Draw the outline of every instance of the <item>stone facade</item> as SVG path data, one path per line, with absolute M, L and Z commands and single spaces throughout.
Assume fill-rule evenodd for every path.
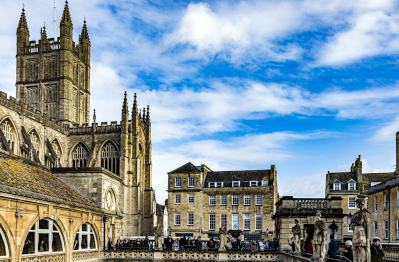
M 269 170 L 229 171 L 213 171 L 205 165 L 197 166 L 189 163 L 173 171 L 168 174 L 168 217 L 169 233 L 175 236 L 189 235 L 205 237 L 218 236 L 220 227 L 225 226 L 231 235 L 252 238 L 269 238 L 273 236 L 274 224 L 272 219 L 275 209 L 275 204 L 277 200 L 277 172 L 274 166 Z M 238 183 L 233 185 L 233 181 Z
M 60 36 L 57 40 L 46 37 L 46 29 L 42 28 L 41 38 L 38 43 L 29 40 L 29 31 L 24 8 L 17 29 L 17 60 L 16 99 L 0 91 L 0 150 L 26 159 L 47 167 L 61 179 L 72 186 L 108 213 L 123 219 L 117 233 L 121 236 L 153 235 L 153 229 L 157 224 L 157 220 L 162 221 L 162 215 L 157 215 L 157 207 L 152 182 L 151 124 L 149 107 L 139 111 L 135 95 L 130 115 L 126 93 L 122 105 L 121 121 L 104 122 L 100 124 L 96 122 L 96 115 L 94 110 L 92 125 L 89 124 L 90 106 L 90 42 L 87 25 L 85 21 L 77 46 L 72 38 L 73 26 L 67 1 L 60 24 Z

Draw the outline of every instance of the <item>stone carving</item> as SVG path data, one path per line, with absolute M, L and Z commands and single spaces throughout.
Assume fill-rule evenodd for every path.
M 220 251 L 224 251 L 226 250 L 227 238 L 227 228 L 225 227 L 221 227 L 219 228 L 220 238 L 220 245 L 219 249 Z
M 359 194 L 356 201 L 358 211 L 354 214 L 351 223 L 353 230 L 353 241 L 352 239 L 353 247 L 353 262 L 363 262 L 370 261 L 370 249 L 368 236 L 367 231 L 368 233 L 368 220 L 370 214 L 368 210 L 364 208 L 365 204 L 365 200 L 366 196 L 362 194 Z
M 314 260 L 324 260 L 325 254 L 325 223 L 322 219 L 321 217 L 322 215 L 320 211 L 317 211 L 315 221 L 315 228 L 313 240 L 314 240 L 314 252 L 313 256 Z
M 299 224 L 299 220 L 297 219 L 295 219 L 295 225 L 296 226 L 292 227 L 292 231 L 294 236 L 295 252 L 295 253 L 299 253 L 300 251 L 300 241 L 301 229 Z
M 163 228 L 159 226 L 155 226 L 154 228 L 153 226 L 153 231 L 155 238 L 155 244 L 154 242 L 155 247 L 153 247 L 157 250 L 161 250 L 162 248 L 163 231 Z

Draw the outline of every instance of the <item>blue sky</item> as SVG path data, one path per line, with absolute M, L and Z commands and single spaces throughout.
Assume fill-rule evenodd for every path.
M 267 169 L 274 163 L 278 172 L 279 194 L 300 197 L 323 197 L 326 171 L 348 171 L 351 164 L 361 153 L 365 172 L 393 171 L 395 163 L 395 132 L 399 130 L 398 98 L 399 10 L 398 2 L 393 0 L 340 0 L 220 1 L 70 0 L 69 5 L 74 26 L 74 38 L 76 42 L 86 16 L 92 46 L 91 65 L 91 110 L 96 108 L 98 121 L 120 121 L 123 92 L 127 91 L 131 108 L 134 92 L 138 94 L 139 107 L 151 106 L 153 155 L 153 184 L 160 204 L 166 197 L 167 173 L 189 161 L 197 165 L 204 164 L 215 170 Z M 15 97 L 15 33 L 23 2 L 3 1 L 0 16 L 2 47 L 0 51 L 0 89 Z M 40 28 L 46 20 L 48 36 L 52 36 L 53 0 L 25 0 L 26 13 L 32 41 L 39 38 Z M 57 1 L 57 25 L 65 2 Z

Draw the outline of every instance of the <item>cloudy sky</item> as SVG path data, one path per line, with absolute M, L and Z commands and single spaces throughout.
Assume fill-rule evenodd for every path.
M 139 107 L 150 105 L 152 122 L 153 168 L 153 185 L 157 192 L 157 201 L 162 203 L 167 196 L 166 189 L 167 172 L 190 161 L 196 165 L 205 164 L 214 170 L 268 169 L 272 163 L 277 166 L 279 195 L 293 195 L 297 197 L 323 197 L 326 171 L 348 171 L 351 164 L 361 153 L 365 172 L 393 171 L 395 163 L 395 133 L 399 128 L 399 76 L 398 72 L 399 36 L 399 3 L 394 0 L 257 0 L 237 1 L 215 0 L 209 1 L 79 0 L 69 0 L 74 28 L 74 37 L 76 42 L 86 16 L 92 46 L 91 63 L 91 111 L 96 108 L 98 121 L 120 121 L 123 92 L 127 91 L 131 108 L 134 93 L 137 92 Z M 24 1 L 31 40 L 38 40 L 41 26 L 46 22 L 48 36 L 53 37 L 53 0 L 3 0 L 0 12 L 0 89 L 15 97 L 15 78 L 16 28 Z M 56 33 L 64 5 L 63 1 L 56 0 Z

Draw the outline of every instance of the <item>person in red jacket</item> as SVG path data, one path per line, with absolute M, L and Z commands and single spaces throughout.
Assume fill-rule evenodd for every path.
M 313 239 L 311 239 L 307 247 L 307 253 L 309 254 L 313 254 Z

